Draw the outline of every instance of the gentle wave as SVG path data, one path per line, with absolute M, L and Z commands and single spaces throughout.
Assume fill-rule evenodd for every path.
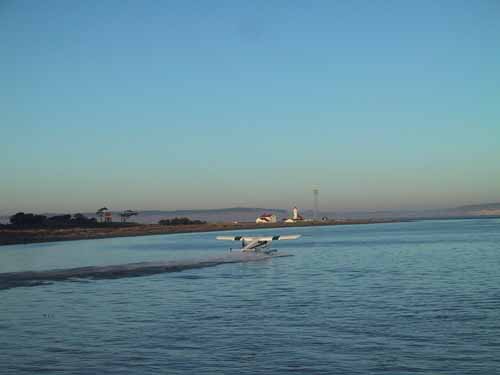
M 177 272 L 191 269 L 211 267 L 223 264 L 232 263 L 239 263 L 266 260 L 270 258 L 292 256 L 288 254 L 241 253 L 239 252 L 223 256 L 200 259 L 176 261 L 163 261 L 131 263 L 120 265 L 98 266 L 94 266 L 64 269 L 59 269 L 43 271 L 29 271 L 5 273 L 0 273 L 0 290 L 19 287 L 42 285 L 56 281 L 79 281 L 82 279 L 115 279 L 120 278 L 146 276 L 160 273 L 173 272 Z

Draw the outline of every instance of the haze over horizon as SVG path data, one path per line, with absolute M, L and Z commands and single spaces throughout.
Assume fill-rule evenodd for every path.
M 93 212 L 102 205 L 115 209 L 193 209 L 235 207 L 312 208 L 312 187 L 319 187 L 321 210 L 382 210 L 444 208 L 472 204 L 500 202 L 500 68 L 500 3 L 496 1 L 346 2 L 238 2 L 71 2 L 51 0 L 45 2 L 5 1 L 0 4 L 0 121 L 2 133 L 0 140 L 0 213 L 25 212 Z

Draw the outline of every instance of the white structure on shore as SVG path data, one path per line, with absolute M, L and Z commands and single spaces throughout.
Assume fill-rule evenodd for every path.
M 285 223 L 294 223 L 299 221 L 303 221 L 305 219 L 299 214 L 298 210 L 299 209 L 295 206 L 292 211 L 292 218 L 289 218 L 285 220 Z
M 263 214 L 256 219 L 256 223 L 259 224 L 276 223 L 277 221 L 277 216 L 274 214 Z

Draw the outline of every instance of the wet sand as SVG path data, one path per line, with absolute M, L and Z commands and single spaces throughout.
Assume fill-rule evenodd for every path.
M 348 220 L 316 221 L 307 221 L 299 223 L 290 224 L 282 223 L 266 224 L 244 223 L 211 223 L 199 225 L 189 225 L 167 226 L 155 224 L 142 224 L 122 226 L 102 226 L 91 228 L 63 228 L 59 229 L 51 228 L 29 229 L 10 229 L 0 228 L 0 245 L 25 244 L 31 243 L 78 240 L 120 237 L 186 233 L 206 232 L 232 230 L 262 229 L 275 228 L 341 225 L 364 224 L 399 222 L 402 220 L 384 220 L 370 219 L 368 220 Z

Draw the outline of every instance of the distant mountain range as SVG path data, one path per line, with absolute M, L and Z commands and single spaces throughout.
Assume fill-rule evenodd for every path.
M 320 211 L 319 217 L 327 217 L 331 219 L 366 219 L 370 218 L 379 219 L 407 219 L 430 218 L 449 218 L 500 217 L 500 203 L 491 203 L 487 204 L 468 205 L 452 208 L 420 210 L 407 210 L 367 211 Z M 167 219 L 175 217 L 187 217 L 191 219 L 203 220 L 209 222 L 231 222 L 235 221 L 244 222 L 253 222 L 259 216 L 264 213 L 268 213 L 275 214 L 279 220 L 291 216 L 290 210 L 271 208 L 257 208 L 235 207 L 233 208 L 190 210 L 151 210 L 139 211 L 139 215 L 132 218 L 131 221 L 142 223 L 156 223 L 161 219 Z M 313 218 L 313 210 L 303 210 L 299 213 L 306 218 Z M 0 222 L 8 222 L 9 215 L 0 216 Z M 113 211 L 115 221 L 119 220 L 119 211 Z M 89 217 L 94 217 L 96 213 L 83 213 Z M 48 216 L 53 216 L 59 213 L 43 213 Z
M 366 211 L 354 212 L 350 211 L 333 213 L 332 217 L 336 218 L 340 217 L 352 219 L 371 218 L 413 219 L 420 218 L 451 218 L 496 217 L 500 216 L 500 203 L 486 203 L 488 204 L 467 205 L 451 208 L 416 210 L 398 210 L 376 211 Z
M 187 217 L 191 219 L 201 220 L 209 222 L 232 222 L 236 221 L 245 222 L 254 222 L 257 217 L 264 213 L 268 213 L 275 214 L 279 219 L 287 217 L 288 210 L 272 208 L 257 208 L 236 207 L 232 208 L 212 209 L 188 210 L 149 210 L 139 211 L 139 215 L 132 217 L 129 221 L 147 224 L 156 223 L 162 219 L 168 219 L 176 217 Z M 112 211 L 114 221 L 120 221 L 119 213 L 122 211 Z M 0 216 L 0 223 L 7 223 L 9 220 L 9 215 Z M 96 217 L 95 213 L 84 212 L 83 214 L 88 217 Z M 47 216 L 59 215 L 62 213 L 40 213 Z
M 187 217 L 191 219 L 201 220 L 209 222 L 230 222 L 237 221 L 244 222 L 255 221 L 255 219 L 263 213 L 270 213 L 274 214 L 279 218 L 287 217 L 287 210 L 271 208 L 254 208 L 236 207 L 234 208 L 211 209 L 191 210 L 175 210 L 171 211 L 161 210 L 152 210 L 140 211 L 138 216 L 133 217 L 131 221 L 143 223 L 156 223 L 162 219 L 167 219 L 177 217 Z

